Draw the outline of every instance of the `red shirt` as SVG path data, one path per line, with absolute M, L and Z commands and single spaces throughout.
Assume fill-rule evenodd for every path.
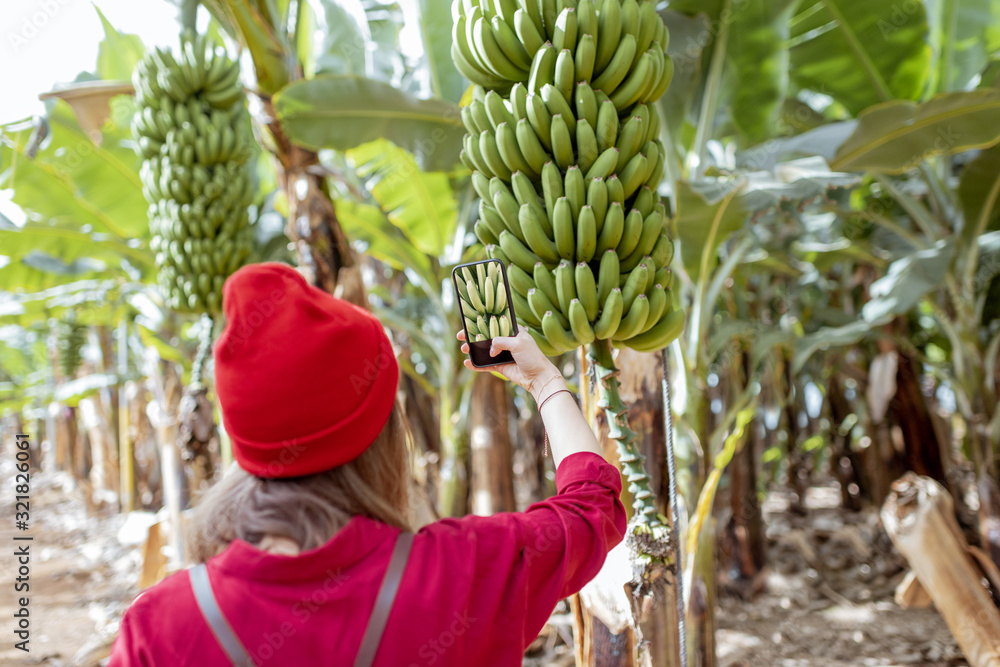
M 521 666 L 523 650 L 536 638 L 559 600 L 580 590 L 600 569 L 609 550 L 623 539 L 627 519 L 620 500 L 621 480 L 618 470 L 594 453 L 576 453 L 563 460 L 556 473 L 557 495 L 529 507 L 525 512 L 440 520 L 421 529 L 415 539 L 375 662 L 375 667 L 413 667 L 461 665 Z M 399 530 L 365 517 L 355 517 L 326 544 L 295 556 L 272 555 L 238 539 L 206 565 L 221 610 L 256 663 L 262 667 L 281 665 L 352 665 Z M 135 666 L 228 665 L 227 659 L 197 607 L 187 570 L 175 574 L 137 597 L 124 616 L 109 667 Z

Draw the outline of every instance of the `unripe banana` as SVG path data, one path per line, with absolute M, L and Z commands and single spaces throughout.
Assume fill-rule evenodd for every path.
M 513 263 L 525 271 L 533 270 L 535 263 L 542 260 L 526 246 L 526 245 L 510 232 L 505 230 L 499 236 L 499 245 L 507 259 L 505 263 Z
M 573 299 L 569 305 L 569 318 L 572 332 L 578 345 L 587 345 L 594 341 L 595 337 L 595 332 L 591 325 L 583 305 L 579 299 Z
M 625 216 L 623 207 L 620 202 L 614 201 L 609 205 L 598 240 L 597 247 L 595 252 L 602 255 L 608 250 L 615 252 L 623 236 L 625 227 Z
M 617 331 L 612 337 L 613 340 L 626 340 L 638 334 L 642 329 L 646 322 L 649 312 L 649 306 L 648 299 L 644 294 L 640 294 L 633 302 L 631 308 L 626 309 L 623 317 Z
M 540 327 L 541 320 L 535 316 L 526 298 L 517 292 L 512 292 L 511 297 L 512 305 L 514 310 L 515 316 L 529 326 L 536 327 Z
M 612 60 L 596 79 L 591 84 L 595 90 L 600 90 L 610 96 L 621 83 L 629 73 L 632 60 L 635 54 L 636 42 L 634 34 L 626 34 L 618 45 Z
M 685 320 L 684 312 L 680 310 L 672 310 L 664 316 L 660 317 L 659 322 L 649 329 L 629 339 L 625 344 L 639 352 L 651 352 L 663 349 L 676 339 L 683 331 Z
M 515 12 L 514 21 L 514 26 L 516 34 L 521 43 L 529 54 L 536 53 L 542 47 L 546 40 L 539 32 L 535 24 L 524 9 L 519 9 Z
M 496 129 L 496 143 L 502 160 L 510 172 L 524 172 L 532 178 L 539 178 L 539 172 L 533 169 L 521 152 L 513 126 L 503 121 Z M 646 175 L 645 170 L 642 175 Z
M 529 122 L 536 135 L 536 138 L 540 141 L 547 151 L 551 151 L 552 147 L 551 140 L 551 133 L 552 121 L 551 116 L 541 97 L 540 93 L 532 93 L 528 95 L 527 104 L 527 110 Z
M 554 219 L 554 212 L 557 200 L 564 196 L 563 177 L 561 172 L 554 162 L 549 162 L 543 166 L 542 175 L 542 184 L 545 206 L 549 216 L 550 222 Z
M 534 57 L 527 85 L 529 92 L 539 93 L 545 85 L 550 84 L 554 81 L 555 75 L 555 69 L 558 52 L 551 43 L 545 43 L 536 53 Z
M 544 321 L 545 314 L 550 312 L 554 314 L 562 327 L 569 327 L 568 319 L 559 311 L 557 306 L 540 290 L 537 288 L 529 291 L 527 300 L 532 312 L 539 321 Z
M 586 178 L 590 180 L 597 178 L 607 179 L 615 170 L 619 162 L 619 152 L 617 148 L 612 147 L 603 151 L 594 162 L 590 169 L 587 171 Z
M 627 274 L 627 278 L 622 289 L 625 309 L 628 311 L 639 294 L 643 294 L 646 289 L 646 283 L 650 276 L 648 268 L 645 263 L 641 263 L 633 270 Z
M 595 218 L 597 222 L 597 233 L 600 234 L 603 228 L 606 215 L 608 209 L 609 201 L 607 188 L 603 178 L 594 178 L 589 181 L 587 196 L 587 204 L 593 209 Z
M 577 43 L 577 20 L 575 7 L 567 7 L 561 11 L 556 20 L 552 41 L 553 45 L 558 51 L 569 50 L 572 58 L 572 52 L 575 48 Z
M 664 288 L 659 285 L 654 285 L 647 293 L 647 297 L 649 301 L 649 313 L 645 324 L 640 333 L 652 328 L 660 319 L 666 308 L 668 296 Z
M 572 259 L 575 252 L 575 231 L 574 218 L 569 200 L 564 196 L 557 200 L 554 208 L 552 221 L 554 238 L 559 256 L 565 259 Z
M 574 276 L 577 296 L 584 308 L 588 321 L 594 321 L 597 317 L 600 305 L 599 297 L 595 277 L 587 262 L 580 261 L 575 267 Z
M 576 260 L 582 262 L 587 262 L 591 260 L 596 252 L 597 244 L 597 221 L 593 210 L 591 206 L 587 205 L 582 207 L 577 221 Z
M 618 329 L 623 315 L 623 301 L 620 288 L 616 286 L 602 303 L 603 303 L 601 314 L 594 326 L 595 334 L 596 338 L 603 340 L 611 339 Z
M 625 219 L 623 235 L 617 246 L 618 255 L 622 259 L 629 256 L 636 247 L 641 237 L 644 220 L 642 214 L 638 210 L 632 209 Z
M 530 70 L 531 64 L 531 59 L 528 52 L 518 38 L 513 27 L 498 16 L 494 16 L 491 21 L 491 26 L 494 40 L 500 48 L 504 56 L 517 68 L 524 71 Z
M 592 128 L 596 128 L 598 122 L 599 110 L 596 95 L 586 80 L 582 80 L 576 85 L 574 98 L 576 115 L 578 121 L 585 120 L 590 124 Z
M 562 351 L 567 351 L 576 347 L 577 345 L 572 335 L 564 329 L 559 320 L 559 315 L 552 311 L 547 311 L 542 318 L 542 331 L 547 341 L 556 349 Z
M 531 275 L 525 271 L 520 267 L 516 265 L 512 265 L 507 268 L 507 276 L 510 284 L 514 291 L 522 296 L 526 296 L 529 290 L 535 287 L 535 283 Z
M 540 175 L 546 162 L 552 161 L 552 157 L 545 149 L 528 120 L 522 119 L 517 122 L 516 133 L 517 143 L 521 153 L 533 172 Z
M 494 91 L 490 89 L 485 96 L 484 106 L 486 114 L 490 122 L 490 127 L 486 128 L 496 130 L 503 123 L 507 123 L 512 126 L 516 123 L 515 118 L 507 107 L 502 97 Z
M 558 293 L 555 280 L 553 274 L 552 268 L 540 262 L 536 264 L 533 273 L 533 279 L 535 284 L 550 301 L 554 304 L 558 303 Z
M 602 303 L 606 300 L 613 290 L 619 288 L 620 265 L 616 251 L 612 248 L 604 251 L 600 258 L 598 281 L 598 300 Z
M 562 115 L 556 115 L 552 117 L 551 130 L 551 145 L 552 151 L 555 161 L 559 168 L 565 170 L 574 165 L 574 158 L 573 139 L 566 121 Z
M 581 36 L 574 55 L 574 64 L 575 74 L 577 81 L 589 81 L 592 79 L 597 55 L 597 49 L 595 39 L 592 34 L 583 34 Z
M 519 214 L 520 225 L 528 246 L 544 263 L 553 264 L 558 262 L 560 258 L 556 245 L 545 232 L 540 221 L 536 216 L 529 204 L 525 204 L 521 208 Z
M 511 88 L 510 99 L 510 109 L 515 119 L 519 121 L 527 118 L 527 98 L 528 92 L 526 87 L 523 82 L 519 82 Z M 649 137 L 650 141 L 653 137 Z
M 572 97 L 576 82 L 575 66 L 572 52 L 568 49 L 562 49 L 557 57 L 554 75 L 554 82 L 555 86 L 562 96 L 564 98 L 568 100 Z
M 568 314 L 570 301 L 576 298 L 574 271 L 573 266 L 570 261 L 563 259 L 553 271 L 553 277 L 556 285 L 557 297 L 557 303 L 562 313 Z
M 577 123 L 577 134 L 576 138 L 577 146 L 577 166 L 584 172 L 588 172 L 598 157 L 598 149 L 596 137 L 593 129 L 590 123 L 585 119 L 580 118 Z
M 609 2 L 605 0 L 600 9 L 598 25 L 600 39 L 597 43 L 597 53 L 594 71 L 603 72 L 616 54 L 616 49 L 621 39 L 621 7 L 619 2 Z
M 576 118 L 572 108 L 567 99 L 557 87 L 551 84 L 546 84 L 541 91 L 541 97 L 544 102 L 546 107 L 553 118 L 557 115 L 560 115 L 567 126 L 569 135 L 575 134 L 576 128 Z

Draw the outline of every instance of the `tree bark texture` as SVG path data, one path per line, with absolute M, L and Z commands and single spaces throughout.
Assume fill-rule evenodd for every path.
M 932 479 L 908 473 L 892 484 L 892 491 L 881 510 L 883 524 L 894 545 L 909 562 L 921 584 L 934 602 L 972 667 L 1000 667 L 1000 614 L 989 592 L 981 583 L 985 574 L 970 555 L 968 545 L 955 520 L 953 502 L 947 490 Z

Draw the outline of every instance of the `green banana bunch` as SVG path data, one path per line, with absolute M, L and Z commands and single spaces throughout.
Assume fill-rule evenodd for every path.
M 491 338 L 512 335 L 513 329 L 508 308 L 507 290 L 501 270 L 497 262 L 485 262 L 470 266 L 464 266 L 454 274 L 455 280 L 462 303 L 462 310 L 468 335 L 470 341 L 483 341 Z
M 653 0 L 453 0 L 452 56 L 458 69 L 474 84 L 505 94 L 517 83 L 525 84 L 530 92 L 538 93 L 546 83 L 554 85 L 566 99 L 572 97 L 575 84 L 584 81 L 605 94 L 623 114 L 633 105 L 654 101 L 664 94 L 673 76 L 673 63 L 667 52 L 669 35 Z
M 60 324 L 56 331 L 57 337 L 57 346 L 60 369 L 63 375 L 68 378 L 73 378 L 82 361 L 81 351 L 87 337 L 87 326 L 74 321 L 67 321 Z
M 156 254 L 159 281 L 169 307 L 183 312 L 220 313 L 223 281 L 246 261 L 251 252 L 253 231 L 248 221 L 248 207 L 255 191 L 250 162 L 254 144 L 237 63 L 202 37 L 185 34 L 176 57 L 170 50 L 156 49 L 139 62 L 133 75 L 137 106 L 131 127 L 138 151 L 144 159 L 140 173 L 145 198 L 149 204 L 151 248 Z
M 461 156 L 480 198 L 479 219 L 473 229 L 491 257 L 506 263 L 516 313 L 547 354 L 556 354 L 603 339 L 644 351 L 661 349 L 679 335 L 684 323 L 683 313 L 673 308 L 671 264 L 675 247 L 667 231 L 669 217 L 656 192 L 664 171 L 665 150 L 659 139 L 660 117 L 655 102 L 668 87 L 674 65 L 665 53 L 668 35 L 652 0 L 455 0 L 453 55 L 459 68 L 474 84 L 470 103 L 461 112 L 467 132 Z

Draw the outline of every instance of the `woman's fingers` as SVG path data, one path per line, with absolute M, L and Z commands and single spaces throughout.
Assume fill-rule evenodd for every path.
M 466 339 L 464 328 L 463 330 L 459 330 L 456 335 L 456 338 L 461 341 L 465 341 Z

